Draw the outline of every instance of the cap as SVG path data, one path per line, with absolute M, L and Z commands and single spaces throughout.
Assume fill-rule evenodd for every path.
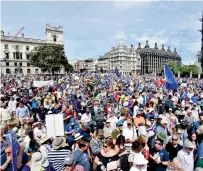
M 132 120 L 131 119 L 127 119 L 127 124 L 132 124 Z
M 73 165 L 74 161 L 74 156 L 71 152 L 69 155 L 64 158 L 64 165 L 70 165 L 68 166 Z
M 117 127 L 118 125 L 118 127 L 123 125 L 123 120 L 119 120 L 116 124 Z
M 195 146 L 190 140 L 186 139 L 184 142 L 183 146 L 186 147 L 190 148 L 194 148 Z
M 169 123 L 165 120 L 161 120 L 161 124 L 164 125 L 162 124 L 167 124 Z

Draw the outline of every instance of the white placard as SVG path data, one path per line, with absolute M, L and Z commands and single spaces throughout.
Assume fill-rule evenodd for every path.
M 46 120 L 47 136 L 50 138 L 51 137 L 64 136 L 64 127 L 63 114 L 54 114 L 52 115 L 46 115 Z
M 183 87 L 187 87 L 187 83 L 183 83 L 179 86 Z
M 54 84 L 53 80 L 49 80 L 51 81 L 33 81 L 33 87 L 38 87 L 51 86 Z

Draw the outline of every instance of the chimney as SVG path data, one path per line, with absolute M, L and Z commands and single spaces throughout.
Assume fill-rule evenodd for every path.
M 145 48 L 149 48 L 148 41 L 149 40 L 146 40 L 146 44 Z
M 157 44 L 156 42 L 155 45 L 154 49 L 158 49 Z
M 1 36 L 4 36 L 4 32 L 5 31 L 1 30 Z
M 24 38 L 24 33 L 21 33 L 21 38 Z
M 165 51 L 164 45 L 162 45 L 162 49 L 161 50 Z
M 133 48 L 133 45 L 131 43 L 131 48 Z
M 176 48 L 174 48 L 174 53 L 177 53 Z
M 141 43 L 138 43 L 138 48 L 136 49 L 141 49 Z
M 170 52 L 171 52 L 170 47 L 169 45 L 167 51 Z

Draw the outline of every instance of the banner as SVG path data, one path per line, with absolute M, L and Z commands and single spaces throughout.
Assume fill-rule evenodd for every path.
M 19 142 L 18 144 L 16 133 L 13 131 L 9 131 L 6 135 L 6 141 L 11 145 L 12 151 L 11 156 L 12 154 L 12 171 L 16 171 L 18 170 L 17 167 L 17 150 L 18 148 L 17 147 L 19 146 Z
M 46 115 L 46 121 L 47 135 L 49 138 L 54 137 L 60 136 L 64 136 L 64 127 L 63 114 L 54 114 L 50 115 Z
M 54 84 L 53 80 L 49 80 L 51 81 L 33 81 L 33 87 L 39 87 L 52 86 Z

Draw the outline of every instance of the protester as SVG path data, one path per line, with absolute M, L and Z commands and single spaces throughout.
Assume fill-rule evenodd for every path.
M 88 171 L 93 170 L 119 170 L 126 171 L 133 170 L 154 171 L 158 170 L 163 171 L 168 170 L 191 171 L 202 167 L 203 131 L 203 101 L 202 90 L 203 80 L 191 78 L 178 78 L 171 84 L 159 76 L 154 76 L 147 74 L 144 76 L 131 74 L 123 75 L 112 73 L 95 73 L 86 72 L 82 73 L 71 73 L 61 76 L 43 75 L 39 74 L 37 75 L 17 77 L 11 76 L 1 76 L 1 93 L 0 126 L 1 130 L 0 134 L 1 156 L 1 170 L 9 170 L 12 165 L 17 165 L 18 170 L 28 171 L 34 167 L 41 168 L 41 170 L 83 170 Z M 17 142 L 25 146 L 17 152 L 17 157 L 12 158 L 15 154 L 13 149 L 17 149 Z M 52 115 L 55 121 L 53 127 L 49 122 L 48 115 Z M 11 133 L 13 144 L 11 147 L 8 137 Z M 63 116 L 61 121 L 59 125 L 59 117 Z M 185 82 L 187 86 L 181 86 Z

